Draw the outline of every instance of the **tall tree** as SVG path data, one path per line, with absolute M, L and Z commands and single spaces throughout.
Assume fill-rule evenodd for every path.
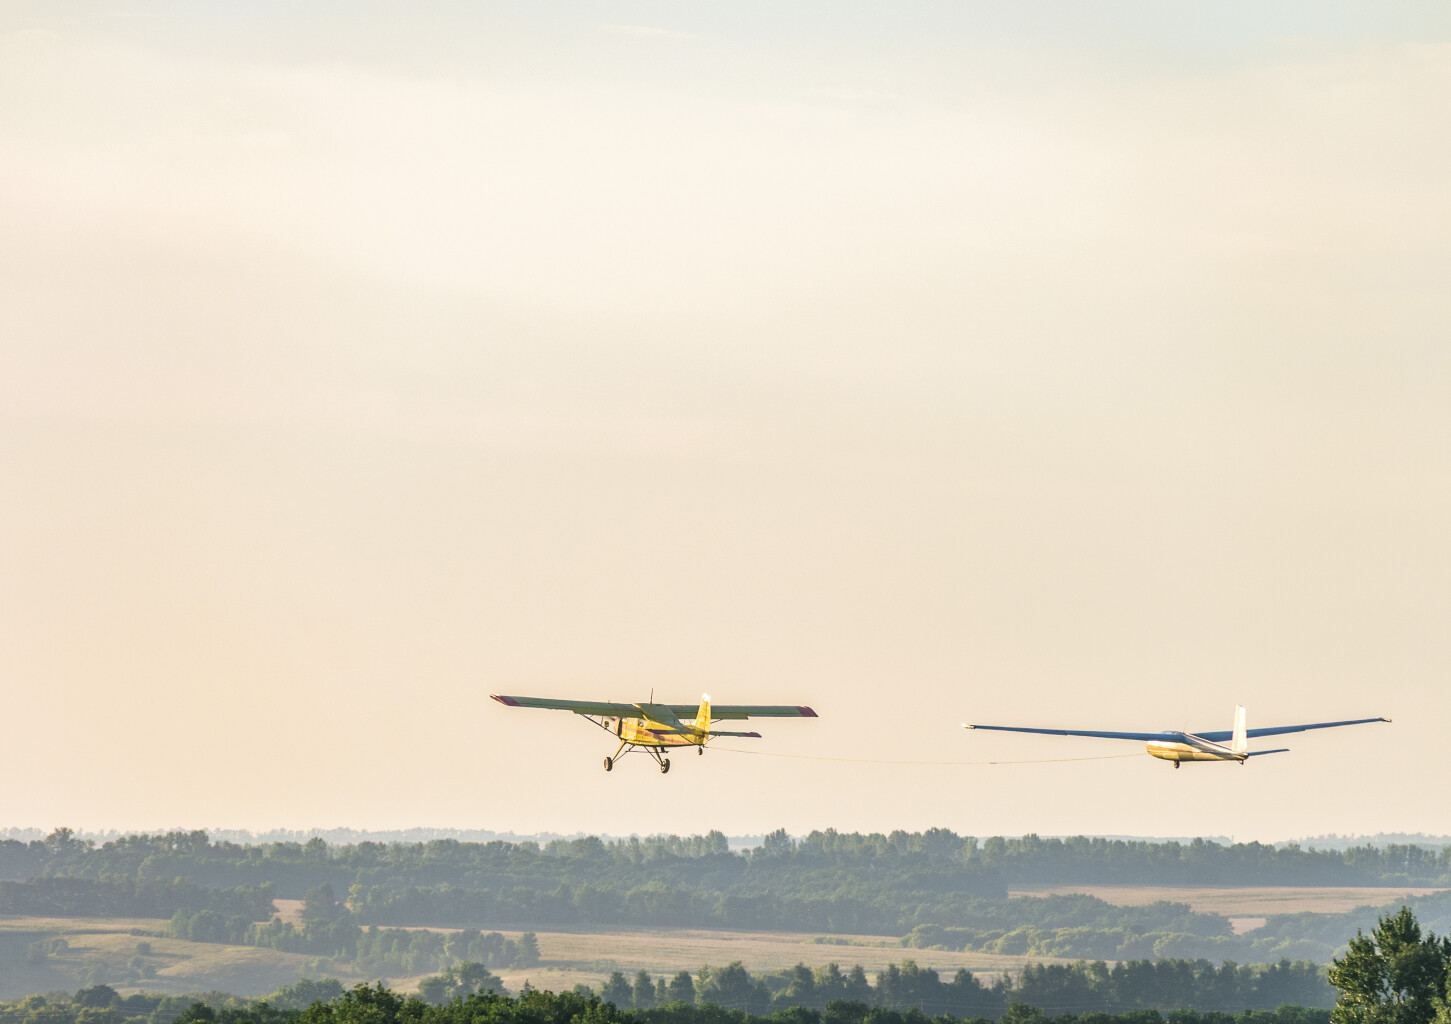
M 599 992 L 602 1002 L 610 1003 L 619 1008 L 628 1008 L 631 1002 L 632 990 L 630 983 L 621 971 L 613 971 Z
M 690 973 L 682 970 L 675 975 L 668 984 L 667 993 L 669 1002 L 683 1002 L 689 1004 L 694 1004 L 696 993 L 693 979 Z
M 653 1007 L 655 1003 L 655 988 L 653 980 L 646 970 L 642 968 L 638 972 L 635 978 L 632 989 L 632 1000 L 634 1008 L 647 1009 Z
M 1424 936 L 1410 909 L 1403 906 L 1397 914 L 1381 917 L 1370 937 L 1357 930 L 1344 957 L 1333 960 L 1327 976 L 1341 992 L 1331 1016 L 1332 1024 L 1430 1024 L 1445 999 L 1448 966 L 1451 962 L 1451 940 L 1439 939 L 1428 931 Z

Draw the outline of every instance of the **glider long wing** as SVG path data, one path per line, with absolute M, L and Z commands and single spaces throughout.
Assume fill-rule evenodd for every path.
M 1279 735 L 1321 729 L 1379 722 L 1391 722 L 1388 718 L 1379 717 L 1363 719 L 1321 723 L 1249 729 L 1245 732 L 1247 738 Z M 1195 734 L 1202 738 L 1214 742 L 1223 742 L 1232 739 L 1232 731 L 1215 731 Z
M 1065 736 L 1074 736 L 1145 741 L 1185 742 L 1185 734 L 1181 732 L 1157 732 L 1153 733 L 1050 729 L 1045 728 L 1011 727 L 987 725 L 978 725 L 963 723 L 965 728 L 974 729 Z

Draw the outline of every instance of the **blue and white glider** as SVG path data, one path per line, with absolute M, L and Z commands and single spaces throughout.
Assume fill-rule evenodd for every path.
M 1247 741 L 1252 738 L 1377 722 L 1390 722 L 1389 718 L 1375 718 L 1251 729 L 1247 729 L 1245 708 L 1237 705 L 1233 730 L 1192 733 L 1180 731 L 1167 731 L 1156 733 L 1078 730 L 982 725 L 963 723 L 963 728 L 1063 736 L 1076 736 L 1133 740 L 1147 742 L 1147 754 L 1173 762 L 1176 769 L 1185 761 L 1235 761 L 1242 764 L 1250 757 L 1289 751 L 1288 748 L 1249 751 Z

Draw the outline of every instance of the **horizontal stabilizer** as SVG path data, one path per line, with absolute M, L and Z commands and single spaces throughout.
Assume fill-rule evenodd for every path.
M 678 735 L 687 735 L 694 736 L 699 735 L 693 728 L 654 728 L 647 730 L 653 735 L 661 736 Z M 736 737 L 761 738 L 761 734 L 757 732 L 746 732 L 713 730 L 708 734 L 710 738 L 723 737 Z
M 1259 756 L 1284 752 L 1289 752 L 1289 748 L 1280 748 L 1276 749 L 1249 752 L 1244 755 L 1247 757 Z

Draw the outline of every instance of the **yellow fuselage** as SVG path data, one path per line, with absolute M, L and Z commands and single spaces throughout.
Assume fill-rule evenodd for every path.
M 1229 748 L 1204 740 L 1199 740 L 1194 743 L 1171 741 L 1152 741 L 1147 744 L 1147 752 L 1154 757 L 1175 762 L 1196 761 L 1245 761 L 1244 755 L 1236 753 Z
M 703 746 L 709 740 L 709 733 L 703 730 L 686 733 L 674 731 L 679 728 L 647 719 L 614 719 L 612 731 L 622 740 L 633 745 L 645 747 L 662 747 Z M 686 728 L 692 728 L 691 723 L 682 723 Z

